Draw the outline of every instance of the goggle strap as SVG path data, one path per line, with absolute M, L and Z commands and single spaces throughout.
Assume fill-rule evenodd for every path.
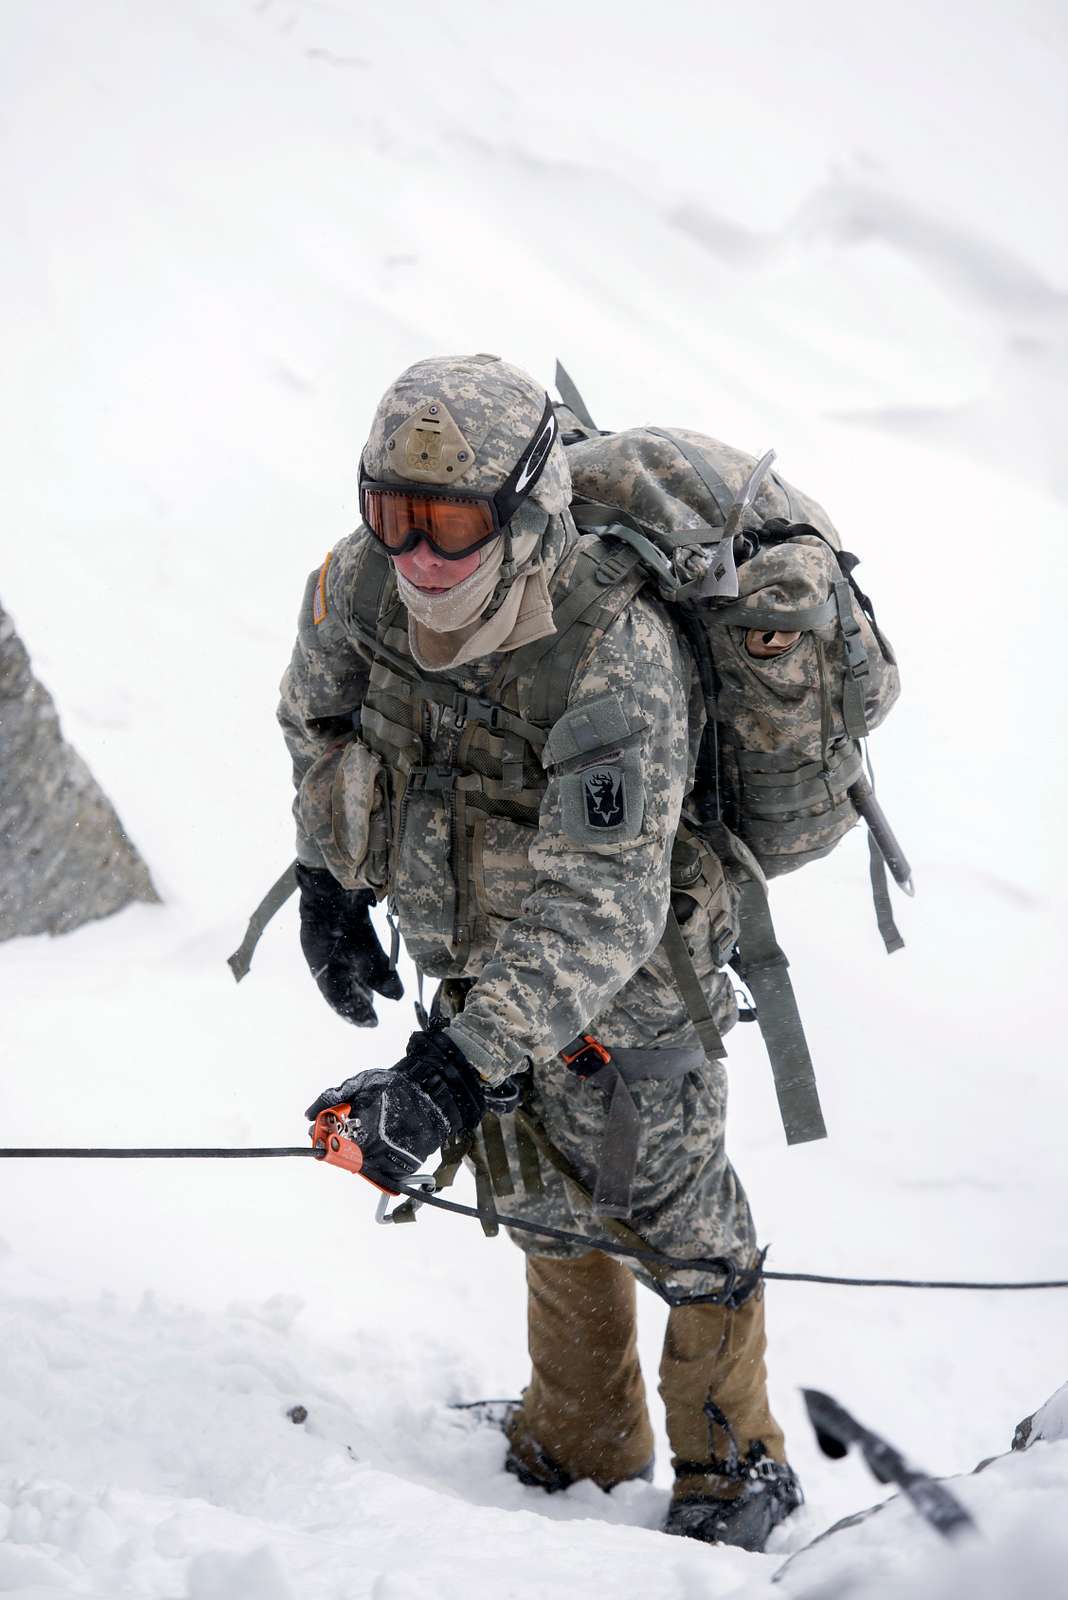
M 502 487 L 493 498 L 500 526 L 505 526 L 535 487 L 544 469 L 559 430 L 559 426 L 551 398 L 546 394 L 546 405 L 537 429 Z

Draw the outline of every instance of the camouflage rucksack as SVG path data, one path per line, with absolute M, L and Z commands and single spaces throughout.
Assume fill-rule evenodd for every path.
M 737 947 L 730 963 L 750 990 L 770 1057 L 789 1143 L 821 1137 L 825 1132 L 803 1029 L 767 905 L 766 880 L 827 855 L 862 816 L 868 825 L 871 881 L 879 929 L 889 953 L 904 946 L 890 908 L 886 865 L 907 893 L 912 893 L 910 869 L 874 796 L 862 744 L 898 698 L 899 678 L 894 655 L 853 575 L 858 559 L 847 552 L 822 508 L 772 472 L 773 451 L 759 461 L 697 433 L 646 428 L 611 434 L 598 430 L 568 374 L 558 364 L 556 384 L 564 402 L 558 409 L 575 495 L 571 510 L 579 527 L 621 541 L 639 553 L 659 597 L 689 644 L 703 687 L 707 717 L 688 820 L 733 870 L 740 889 Z M 798 642 L 779 655 L 758 659 L 746 650 L 745 637 L 752 631 L 801 633 Z M 559 659 L 551 666 L 566 705 L 567 662 Z

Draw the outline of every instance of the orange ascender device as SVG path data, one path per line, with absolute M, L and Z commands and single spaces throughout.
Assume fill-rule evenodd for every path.
M 317 1158 L 351 1173 L 360 1175 L 385 1197 L 396 1197 L 399 1191 L 387 1188 L 368 1176 L 363 1170 L 363 1153 L 361 1147 L 348 1134 L 348 1120 L 352 1105 L 346 1102 L 318 1113 L 309 1135 Z
M 362 1173 L 363 1155 L 361 1148 L 347 1133 L 347 1120 L 351 1110 L 350 1103 L 342 1103 L 336 1107 L 322 1111 L 317 1115 L 310 1133 L 310 1137 L 317 1157 L 344 1170 L 357 1174 Z

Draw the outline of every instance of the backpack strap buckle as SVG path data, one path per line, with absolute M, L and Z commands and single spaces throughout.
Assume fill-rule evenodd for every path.
M 867 651 L 863 643 L 860 625 L 857 621 L 852 608 L 848 583 L 842 578 L 833 584 L 834 595 L 847 665 L 852 677 L 856 679 L 867 675 L 869 671 L 869 660 Z
M 445 766 L 434 766 L 430 767 L 413 767 L 408 771 L 407 786 L 413 790 L 420 790 L 430 793 L 446 793 L 452 790 L 455 782 L 457 769 Z
M 735 948 L 737 941 L 737 930 L 729 911 L 722 910 L 710 928 L 710 940 L 713 959 L 718 969 L 726 966 Z
M 607 553 L 599 562 L 592 575 L 598 584 L 607 587 L 620 581 L 627 576 L 634 566 L 636 559 L 634 552 L 625 545 L 619 545 Z

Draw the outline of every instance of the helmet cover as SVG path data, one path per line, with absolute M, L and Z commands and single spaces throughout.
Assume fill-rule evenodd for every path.
M 545 391 L 520 369 L 488 354 L 466 357 L 425 359 L 408 368 L 387 390 L 376 411 L 361 462 L 368 477 L 379 481 L 416 482 L 494 495 L 505 485 L 544 421 L 547 399 Z M 558 435 L 528 498 L 551 515 L 564 511 L 571 499 L 570 473 Z

